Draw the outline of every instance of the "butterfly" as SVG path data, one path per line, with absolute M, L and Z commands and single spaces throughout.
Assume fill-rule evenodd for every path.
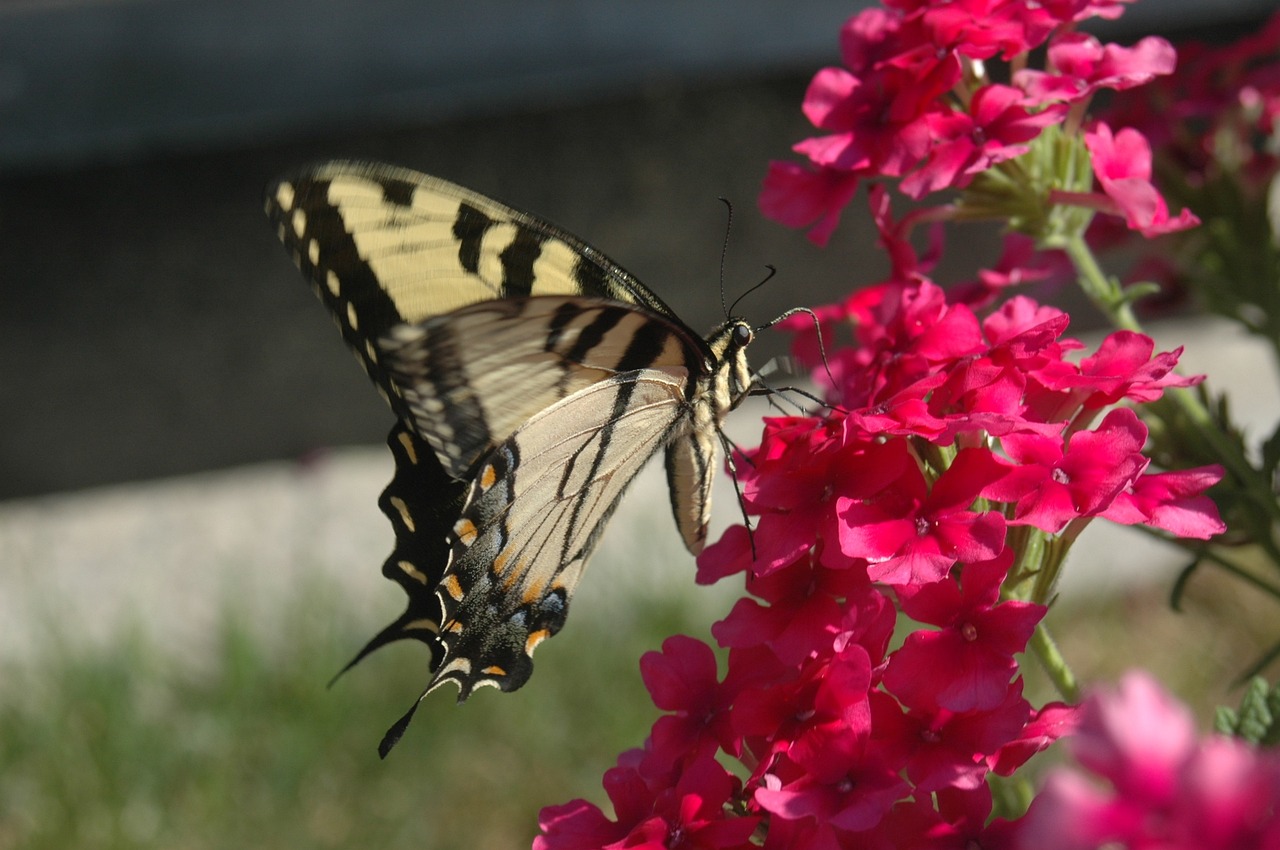
M 479 686 L 515 690 L 528 681 L 535 647 L 563 627 L 571 597 L 602 531 L 628 485 L 650 457 L 663 449 L 673 515 L 686 548 L 696 555 L 705 544 L 721 422 L 753 389 L 746 353 L 758 328 L 731 317 L 704 338 L 690 329 L 654 293 L 600 252 L 559 227 L 439 178 L 386 164 L 332 161 L 304 168 L 269 185 L 265 212 L 397 418 L 388 440 L 397 470 L 378 503 L 395 528 L 396 544 L 382 571 L 407 592 L 406 612 L 369 641 L 344 671 L 378 648 L 403 637 L 421 640 L 432 649 L 431 678 L 408 712 L 389 729 L 378 750 L 384 757 L 404 732 L 422 698 L 445 682 L 456 684 L 462 702 Z

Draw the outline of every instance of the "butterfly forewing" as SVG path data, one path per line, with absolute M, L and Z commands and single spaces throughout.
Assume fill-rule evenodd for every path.
M 416 322 L 478 301 L 529 295 L 588 295 L 639 306 L 678 322 L 676 315 L 653 293 L 598 251 L 563 229 L 452 183 L 403 168 L 381 164 L 337 161 L 318 164 L 275 182 L 267 191 L 267 209 L 285 243 L 292 247 L 305 273 L 328 289 L 332 270 L 339 290 L 348 275 L 362 294 L 369 280 L 395 308 L 402 321 Z
M 410 601 L 404 614 L 370 641 L 354 660 L 391 641 L 412 636 L 431 645 L 433 674 L 423 695 L 447 680 L 458 685 L 461 700 L 479 686 L 518 689 L 531 675 L 533 648 L 562 628 L 572 594 L 599 535 L 625 489 L 650 456 L 665 446 L 676 521 L 690 552 L 704 545 L 719 422 L 746 391 L 744 353 L 751 327 L 731 320 L 706 340 L 693 333 L 654 294 L 599 252 L 555 226 L 438 178 L 379 164 L 331 162 L 300 171 L 269 186 L 266 205 L 277 231 L 400 420 L 389 439 L 397 471 L 379 503 L 396 531 L 396 544 L 382 571 L 405 589 Z M 409 723 L 415 707 L 390 729 L 380 749 L 385 754 Z

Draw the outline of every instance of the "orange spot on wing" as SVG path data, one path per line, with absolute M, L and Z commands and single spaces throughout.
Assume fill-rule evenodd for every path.
M 463 518 L 458 520 L 453 529 L 455 534 L 462 543 L 469 545 L 476 539 L 478 532 L 474 523 L 467 519 Z
M 507 550 L 503 550 L 496 555 L 492 563 L 491 570 L 492 574 L 501 581 L 502 585 L 506 590 L 510 590 L 519 576 L 521 572 L 520 568 L 508 571 L 507 564 L 509 557 Z
M 531 656 L 533 652 L 539 644 L 550 636 L 550 631 L 546 629 L 542 629 L 530 633 L 526 640 L 525 653 Z
M 544 595 L 546 584 L 541 582 L 537 582 L 530 585 L 526 590 L 522 598 L 522 604 L 527 605 L 533 605 L 542 599 Z
M 456 575 L 450 574 L 442 580 L 441 585 L 449 596 L 455 601 L 461 601 L 464 596 L 464 592 Z

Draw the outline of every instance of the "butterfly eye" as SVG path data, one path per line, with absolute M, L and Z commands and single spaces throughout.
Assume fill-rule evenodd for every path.
M 735 344 L 743 348 L 752 342 L 754 334 L 752 328 L 746 324 L 737 324 L 733 330 Z

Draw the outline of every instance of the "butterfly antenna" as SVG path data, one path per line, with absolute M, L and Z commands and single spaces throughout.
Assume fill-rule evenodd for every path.
M 770 264 L 766 264 L 768 272 L 764 278 L 741 294 L 735 300 L 729 307 L 726 316 L 730 315 L 740 301 L 769 282 L 777 273 L 776 267 Z
M 738 470 L 735 458 L 735 451 L 750 465 L 754 466 L 753 462 L 740 449 L 722 430 L 717 429 L 717 435 L 725 452 L 727 464 L 734 487 L 735 493 L 742 517 L 744 526 L 747 530 L 752 554 L 752 562 L 756 561 L 758 557 L 754 537 L 754 530 L 747 512 L 744 495 L 738 477 Z
M 725 301 L 725 269 L 730 236 L 733 223 L 733 205 L 726 197 L 719 197 L 720 201 L 725 205 L 727 213 L 719 270 L 719 293 L 723 313 L 726 320 L 731 316 Z

